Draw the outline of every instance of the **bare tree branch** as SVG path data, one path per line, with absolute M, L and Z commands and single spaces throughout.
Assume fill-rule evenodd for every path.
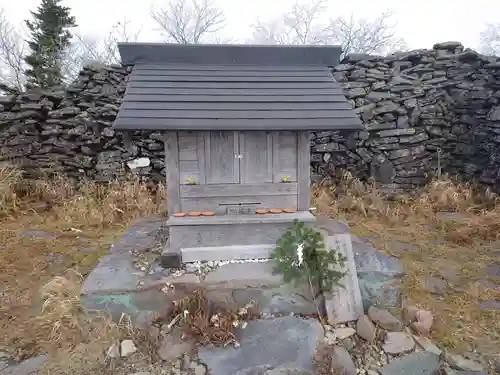
M 142 31 L 142 26 L 135 32 L 131 26 L 131 21 L 125 18 L 123 20 L 116 23 L 105 37 L 101 40 L 88 36 L 84 36 L 77 34 L 75 36 L 77 43 L 82 51 L 81 56 L 83 64 L 90 62 L 97 62 L 107 64 L 120 63 L 120 56 L 118 51 L 117 44 L 121 42 L 137 42 Z
M 374 19 L 363 19 L 355 20 L 352 15 L 348 20 L 344 18 L 340 17 L 331 22 L 329 29 L 330 39 L 332 42 L 341 43 L 343 48 L 344 54 L 354 53 L 367 54 L 382 54 L 404 49 L 406 48 L 405 42 L 401 38 L 397 38 L 395 34 L 395 23 L 391 25 L 392 12 L 386 11 L 378 17 Z
M 133 28 L 130 20 L 125 18 L 115 24 L 104 38 L 100 39 L 87 35 L 83 35 L 75 33 L 73 42 L 70 48 L 68 49 L 67 54 L 69 58 L 64 60 L 68 63 L 65 67 L 67 76 L 70 77 L 76 77 L 83 66 L 90 64 L 100 64 L 104 65 L 111 64 L 120 64 L 120 57 L 117 45 L 120 42 L 137 42 L 142 31 L 142 27 L 137 30 Z
M 500 24 L 487 24 L 484 30 L 480 34 L 480 52 L 486 55 L 491 55 L 500 56 Z
M 158 25 L 166 40 L 182 44 L 197 44 L 207 42 L 207 38 L 215 36 L 220 31 L 224 28 L 226 20 L 223 11 L 217 7 L 212 0 L 170 0 L 165 7 L 151 10 L 151 16 Z
M 7 18 L 4 10 L 0 8 L 0 79 L 3 85 L 2 89 L 5 91 L 19 91 L 23 89 L 26 80 L 24 74 L 24 58 L 26 46 L 25 42 L 21 34 L 21 30 L 17 30 L 9 21 Z
M 344 54 L 355 53 L 371 54 L 376 53 L 386 53 L 406 48 L 403 40 L 395 37 L 395 24 L 391 24 L 392 12 L 385 12 L 374 20 L 366 19 L 355 20 L 353 16 L 348 19 L 341 17 L 334 19 L 325 19 L 324 15 L 328 13 L 328 0 L 313 0 L 309 3 L 304 3 L 297 1 L 291 10 L 283 15 L 266 23 L 259 20 L 253 25 L 253 41 L 262 44 L 342 44 Z
M 299 3 L 298 1 L 294 4 L 291 10 L 281 16 L 266 22 L 259 20 L 253 25 L 253 35 L 255 43 L 264 44 L 323 44 L 328 42 L 328 36 L 326 32 L 328 27 L 328 23 L 321 19 L 322 14 L 327 10 L 327 0 L 315 0 L 310 3 L 306 4 Z

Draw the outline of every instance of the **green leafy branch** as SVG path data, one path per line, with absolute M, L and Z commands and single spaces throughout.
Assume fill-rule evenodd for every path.
M 271 253 L 271 258 L 274 262 L 274 273 L 282 274 L 284 282 L 299 285 L 305 282 L 312 285 L 321 286 L 322 291 L 330 291 L 335 287 L 340 286 L 340 280 L 346 275 L 344 270 L 346 259 L 342 254 L 333 249 L 326 249 L 324 243 L 322 234 L 316 230 L 308 227 L 302 222 L 295 220 L 290 229 L 278 240 L 275 248 Z

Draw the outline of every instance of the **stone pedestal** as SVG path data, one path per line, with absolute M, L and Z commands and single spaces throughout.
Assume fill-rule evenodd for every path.
M 315 216 L 307 211 L 296 212 L 296 213 L 237 215 L 226 215 L 206 217 L 170 217 L 167 223 L 169 227 L 169 240 L 163 252 L 163 264 L 166 268 L 171 267 L 172 254 L 180 254 L 182 262 L 207 261 L 218 261 L 242 259 L 251 259 L 268 258 L 270 252 L 275 246 L 278 239 L 290 228 L 293 221 L 297 220 L 312 226 L 315 222 Z

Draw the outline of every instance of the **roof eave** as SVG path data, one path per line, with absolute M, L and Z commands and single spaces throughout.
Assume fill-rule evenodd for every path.
M 138 43 L 118 43 L 118 48 L 123 65 L 133 65 L 139 63 L 191 64 L 209 64 L 222 65 L 233 64 L 264 65 L 295 66 L 300 65 L 327 66 L 331 67 L 338 65 L 342 51 L 341 46 L 333 45 L 241 45 L 215 44 L 210 45 L 200 44 L 139 43 Z
M 113 124 L 113 128 L 117 131 L 127 132 L 138 131 L 166 132 L 169 131 L 286 131 L 307 132 L 330 131 L 361 131 L 365 130 L 365 126 L 359 121 L 353 121 L 350 125 L 344 126 L 321 125 L 308 128 L 298 128 L 294 127 L 293 129 L 286 125 L 274 126 L 270 128 L 269 124 L 256 125 L 251 128 L 238 128 L 227 126 L 216 126 L 208 128 L 204 127 L 190 126 L 166 127 L 163 125 L 154 125 L 146 127 L 134 124 L 120 124 L 119 121 Z

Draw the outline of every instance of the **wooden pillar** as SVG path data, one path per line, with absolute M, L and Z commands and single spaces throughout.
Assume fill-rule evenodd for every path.
M 298 132 L 297 151 L 297 180 L 298 198 L 297 207 L 298 211 L 308 211 L 310 207 L 310 149 L 309 132 L 302 131 Z
M 180 201 L 179 160 L 178 137 L 177 131 L 168 131 L 164 133 L 165 157 L 167 191 L 167 199 L 168 215 L 172 215 L 175 213 L 180 211 Z

